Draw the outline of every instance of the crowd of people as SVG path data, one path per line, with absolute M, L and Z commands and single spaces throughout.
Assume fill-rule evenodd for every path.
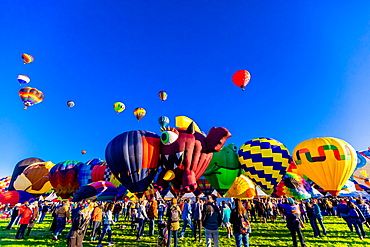
M 305 246 L 305 239 L 301 230 L 306 224 L 310 224 L 314 237 L 318 238 L 324 235 L 330 235 L 325 226 L 323 216 L 336 216 L 342 218 L 347 225 L 349 231 L 355 232 L 361 240 L 366 237 L 365 225 L 370 229 L 370 209 L 369 202 L 361 199 L 344 199 L 334 198 L 295 200 L 291 198 L 259 198 L 248 200 L 224 200 L 219 203 L 211 196 L 204 198 L 198 197 L 194 199 L 183 199 L 159 200 L 155 199 L 138 201 L 100 202 L 93 202 L 87 201 L 76 203 L 67 201 L 63 202 L 53 202 L 43 201 L 27 202 L 10 207 L 9 205 L 0 205 L 0 212 L 7 212 L 9 216 L 9 223 L 6 229 L 19 225 L 15 238 L 20 239 L 30 235 L 35 224 L 44 222 L 46 214 L 51 214 L 52 222 L 50 229 L 53 239 L 57 240 L 66 227 L 67 223 L 71 223 L 66 236 L 69 246 L 82 246 L 84 241 L 97 241 L 97 247 L 102 247 L 102 242 L 107 236 L 108 246 L 115 245 L 112 241 L 112 225 L 119 224 L 121 228 L 129 227 L 136 232 L 136 240 L 141 241 L 144 234 L 145 225 L 148 224 L 147 236 L 158 236 L 158 246 L 178 246 L 178 239 L 191 237 L 199 243 L 203 242 L 204 233 L 206 247 L 219 246 L 219 228 L 224 226 L 227 230 L 227 238 L 235 238 L 236 246 L 249 246 L 249 235 L 252 231 L 251 222 L 266 224 L 274 223 L 278 218 L 286 222 L 286 226 L 291 234 L 293 246 Z M 187 228 L 191 230 L 191 236 L 187 235 Z

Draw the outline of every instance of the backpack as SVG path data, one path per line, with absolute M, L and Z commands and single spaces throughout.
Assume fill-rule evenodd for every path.
M 243 216 L 241 216 L 240 221 L 241 219 L 240 229 L 240 233 L 243 234 L 251 233 L 251 226 L 249 220 L 247 219 Z
M 171 221 L 174 222 L 178 222 L 179 220 L 179 211 L 177 206 L 173 206 L 171 209 Z

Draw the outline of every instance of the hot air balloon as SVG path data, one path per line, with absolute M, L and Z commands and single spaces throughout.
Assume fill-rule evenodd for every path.
M 8 191 L 9 185 L 11 180 L 11 176 L 6 176 L 8 177 L 4 177 L 0 179 L 0 194 L 5 192 Z
M 224 195 L 229 189 L 233 183 L 236 177 L 240 175 L 240 165 L 236 151 L 237 151 L 237 147 L 233 144 L 229 144 L 229 145 L 222 148 L 220 152 L 214 153 L 211 161 L 207 169 L 203 175 L 209 182 L 216 191 L 222 195 Z
M 115 186 L 111 183 L 107 181 L 99 181 L 84 186 L 78 189 L 74 195 L 72 201 L 78 202 L 85 199 L 86 200 L 107 201 L 114 201 L 118 191 L 117 187 Z
M 27 109 L 27 107 L 37 104 L 43 101 L 44 99 L 44 94 L 40 91 L 38 89 L 29 87 L 24 87 L 26 88 L 22 88 L 19 92 L 19 95 L 24 104 L 25 108 L 23 109 Z
M 3 204 L 9 204 L 12 206 L 13 206 L 18 203 L 24 203 L 31 200 L 32 199 L 34 199 L 33 195 L 25 191 L 19 191 L 15 190 L 13 191 L 8 191 L 1 194 L 0 195 L 0 203 Z
M 113 107 L 117 114 L 118 114 L 123 111 L 125 110 L 125 105 L 121 102 L 117 102 L 115 103 L 114 103 Z
M 240 176 L 236 178 L 232 185 L 225 196 L 226 197 L 232 197 L 242 199 L 250 199 L 256 196 L 256 188 L 253 182 L 249 178 L 242 174 Z
M 158 94 L 159 98 L 163 101 L 162 102 L 166 100 L 168 96 L 166 92 L 164 91 L 160 91 Z
M 287 172 L 277 186 L 275 187 L 273 195 L 275 195 L 279 197 L 283 196 L 290 197 L 297 199 L 306 199 L 311 198 L 312 190 L 311 186 L 304 178 L 297 174 L 289 172 Z
M 357 157 L 358 159 L 355 171 L 353 174 L 353 180 L 357 183 L 355 183 L 357 187 L 362 189 L 363 190 L 370 191 L 370 149 L 363 151 L 357 152 Z
M 166 116 L 161 116 L 158 120 L 158 122 L 162 128 L 166 127 L 169 123 L 170 121 L 168 117 Z
M 15 165 L 9 186 L 9 191 L 15 190 L 14 185 L 13 185 L 18 176 L 29 166 L 33 164 L 41 162 L 45 162 L 44 160 L 37 158 L 28 158 L 20 161 Z
M 49 170 L 55 165 L 49 161 L 47 162 L 36 162 L 24 169 L 22 173 L 15 180 L 13 185 L 16 190 L 21 190 L 26 191 L 34 195 L 40 195 L 45 193 L 51 189 L 52 187 L 49 180 Z
M 160 190 L 163 188 L 167 188 L 170 181 L 175 190 L 180 190 L 183 192 L 194 192 L 197 188 L 197 181 L 203 174 L 207 168 L 214 152 L 220 151 L 222 147 L 231 134 L 226 128 L 220 127 L 219 128 L 213 127 L 208 133 L 206 137 L 200 133 L 195 131 L 195 124 L 191 123 L 186 129 L 182 129 L 166 128 L 162 129 L 161 137 L 160 164 L 163 169 L 158 179 L 157 184 Z
M 245 89 L 243 89 L 247 86 L 251 78 L 251 77 L 250 73 L 246 70 L 240 70 L 236 72 L 235 72 L 232 77 L 232 80 L 235 85 L 241 88 L 242 88 L 243 92 Z
M 134 110 L 134 114 L 135 116 L 138 120 L 138 121 L 143 118 L 146 114 L 146 110 L 143 108 L 137 108 Z
M 86 154 L 88 152 L 84 150 L 83 151 L 82 149 L 81 154 Z
M 241 146 L 238 152 L 239 161 L 243 170 L 245 171 L 249 178 L 267 194 L 271 194 L 273 192 L 273 188 L 279 183 L 282 177 L 286 172 L 289 166 L 289 163 L 291 158 L 288 150 L 283 144 L 276 140 L 269 138 L 259 138 L 255 139 L 252 139 Z
M 24 75 L 18 75 L 17 79 L 20 84 L 20 85 L 25 84 L 30 82 L 30 78 L 28 76 Z
M 34 61 L 34 57 L 28 54 L 22 54 L 22 59 L 24 63 L 24 64 L 33 62 Z
M 67 101 L 67 105 L 70 109 L 71 108 L 75 106 L 75 102 L 73 101 Z
M 293 159 L 298 167 L 298 173 L 306 176 L 332 195 L 338 196 L 339 192 L 356 168 L 357 160 L 357 156 L 356 152 L 351 145 L 344 141 L 336 138 L 328 137 L 316 138 L 304 141 L 296 146 L 293 153 Z
M 49 178 L 50 182 L 58 196 L 59 196 L 63 199 L 67 199 L 75 193 L 79 187 L 78 179 L 79 169 L 84 163 L 77 161 L 65 161 L 59 163 L 52 167 L 49 174 Z
M 207 180 L 206 178 L 202 176 L 202 177 L 197 180 L 197 184 L 199 189 L 203 194 L 207 196 L 212 194 L 214 190 L 214 189 L 211 185 Z
M 82 165 L 80 167 L 79 171 L 78 180 L 79 184 L 81 187 L 93 182 L 104 181 L 108 181 L 112 183 L 117 187 L 121 184 L 111 172 L 106 162 L 100 159 L 95 158 L 95 159 L 90 160 Z
M 160 140 L 158 135 L 152 132 L 139 130 L 137 131 L 133 131 L 125 132 L 117 136 L 107 145 L 105 153 L 107 163 L 109 168 L 122 184 L 125 187 L 132 193 L 143 192 L 148 188 L 157 172 L 160 147 Z

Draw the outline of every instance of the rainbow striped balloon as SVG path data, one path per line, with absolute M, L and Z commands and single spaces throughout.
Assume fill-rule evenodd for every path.
M 34 57 L 28 54 L 24 53 L 23 55 L 22 53 L 22 59 L 24 63 L 24 64 L 33 62 L 34 61 Z
M 29 87 L 24 87 L 26 88 L 22 88 L 19 92 L 19 95 L 24 104 L 25 108 L 23 109 L 27 109 L 27 107 L 37 104 L 43 101 L 44 97 L 44 94 L 40 91 L 38 89 Z
M 143 118 L 146 114 L 146 110 L 143 108 L 137 108 L 134 110 L 134 114 L 135 116 L 138 120 L 138 121 Z

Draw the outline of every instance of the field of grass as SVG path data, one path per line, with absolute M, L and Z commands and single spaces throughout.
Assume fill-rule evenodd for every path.
M 313 233 L 309 224 L 302 230 L 308 247 L 321 246 L 331 247 L 346 246 L 356 246 L 354 247 L 370 246 L 370 238 L 365 238 L 362 242 L 356 234 L 350 232 L 342 219 L 334 217 L 325 217 L 324 222 L 328 232 L 328 236 L 319 238 L 313 238 Z M 68 231 L 66 228 L 57 241 L 52 239 L 52 235 L 49 229 L 51 221 L 51 217 L 47 217 L 43 224 L 36 224 L 32 230 L 30 236 L 20 240 L 13 239 L 19 226 L 15 226 L 10 230 L 5 230 L 8 220 L 0 220 L 0 246 L 15 246 L 26 247 L 30 246 L 49 247 L 53 246 L 58 247 L 66 247 L 66 241 L 65 236 Z M 292 246 L 291 237 L 284 222 L 279 222 L 263 224 L 259 223 L 252 223 L 252 232 L 250 235 L 250 246 L 277 246 L 281 247 Z M 127 227 L 126 229 L 119 229 L 119 225 L 125 224 L 129 226 L 128 222 L 121 222 L 113 227 L 113 234 L 112 238 L 116 246 L 139 247 L 156 246 L 157 241 L 157 237 L 142 237 L 140 242 L 136 242 L 136 232 Z M 186 239 L 179 239 L 179 246 L 184 247 L 205 247 L 205 242 L 201 243 L 194 242 L 189 228 L 186 233 Z M 226 239 L 227 233 L 225 228 L 220 228 L 220 246 L 235 246 L 235 239 Z M 86 236 L 86 241 L 83 246 L 93 247 L 97 245 L 97 241 L 90 242 Z M 148 225 L 146 225 L 144 234 L 148 234 Z M 365 225 L 365 231 L 370 235 L 370 231 Z M 103 241 L 103 245 L 107 246 L 108 242 Z M 105 240 L 108 240 L 106 235 Z M 69 224 L 66 226 L 69 228 Z

